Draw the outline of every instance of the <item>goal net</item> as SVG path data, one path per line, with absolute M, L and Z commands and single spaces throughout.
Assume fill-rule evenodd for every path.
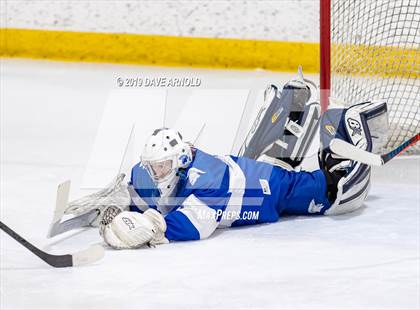
M 387 150 L 394 148 L 420 131 L 420 0 L 378 0 L 374 1 L 344 0 L 321 0 L 321 88 L 324 92 L 324 105 L 328 104 L 326 99 L 328 95 L 343 100 L 347 106 L 374 99 L 383 99 L 388 103 L 389 126 Z M 411 148 L 408 152 L 420 154 L 420 145 Z

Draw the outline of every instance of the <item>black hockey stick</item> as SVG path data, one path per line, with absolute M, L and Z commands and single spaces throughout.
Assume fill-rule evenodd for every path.
M 90 263 L 96 261 L 100 259 L 104 256 L 104 250 L 102 246 L 98 245 L 94 245 L 84 250 L 77 252 L 73 254 L 57 255 L 49 254 L 41 250 L 23 238 L 10 228 L 2 222 L 0 220 L 0 228 L 9 235 L 29 250 L 48 264 L 54 267 L 68 267 L 82 265 Z
M 351 144 L 340 139 L 333 139 L 330 143 L 330 147 L 333 152 L 343 157 L 348 159 L 355 160 L 368 165 L 379 166 L 383 165 L 414 144 L 420 140 L 420 132 L 414 136 L 397 147 L 393 150 L 389 152 L 382 155 L 375 154 L 361 149 Z

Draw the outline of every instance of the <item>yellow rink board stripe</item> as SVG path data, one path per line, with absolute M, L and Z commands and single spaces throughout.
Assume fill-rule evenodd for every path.
M 332 62 L 333 72 L 338 74 L 347 75 L 376 76 L 387 77 L 398 76 L 408 78 L 420 78 L 420 50 L 416 49 L 406 49 L 390 46 L 374 46 L 342 44 L 336 44 L 331 46 L 331 51 L 332 55 L 336 55 Z
M 300 64 L 306 72 L 318 72 L 319 45 L 315 43 L 284 42 L 228 39 L 202 38 L 164 36 L 150 35 L 120 34 L 37 30 L 4 28 L 0 30 L 1 38 L 0 55 L 10 57 L 42 58 L 60 60 L 123 63 L 169 66 L 186 66 L 216 68 L 261 68 L 275 70 L 295 71 Z
M 319 44 L 315 43 L 206 38 L 128 34 L 58 31 L 23 29 L 0 28 L 0 56 L 52 59 L 59 60 L 122 63 L 168 66 L 186 66 L 212 68 L 234 68 L 243 69 L 260 68 L 279 71 L 295 71 L 300 64 L 306 72 L 319 72 Z M 402 49 L 386 46 L 337 45 L 332 47 L 333 55 L 342 55 L 339 65 L 332 70 L 337 73 L 385 76 L 420 77 L 420 52 L 415 49 Z

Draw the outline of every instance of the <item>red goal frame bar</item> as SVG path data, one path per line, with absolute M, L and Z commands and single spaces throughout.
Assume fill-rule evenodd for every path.
M 330 91 L 331 71 L 330 72 L 331 66 L 331 28 L 330 24 L 331 12 L 331 0 L 319 0 L 320 8 L 320 100 L 322 111 L 326 111 L 328 107 Z

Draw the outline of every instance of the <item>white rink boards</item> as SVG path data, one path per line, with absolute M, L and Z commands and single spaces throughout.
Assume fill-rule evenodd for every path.
M 420 297 L 419 269 L 420 229 L 420 159 L 413 158 L 393 161 L 374 173 L 371 193 L 363 208 L 355 213 L 334 217 L 287 217 L 274 224 L 217 231 L 209 240 L 171 244 L 152 249 L 121 251 L 107 250 L 104 259 L 92 265 L 71 269 L 52 269 L 4 234 L 0 233 L 0 309 L 253 309 L 257 308 L 278 309 L 418 309 Z M 246 109 L 253 110 L 249 104 L 269 82 L 282 83 L 294 75 L 256 71 L 218 71 L 108 65 L 44 62 L 1 59 L 1 220 L 35 244 L 53 253 L 64 253 L 85 248 L 88 244 L 100 242 L 99 234 L 93 229 L 70 232 L 49 241 L 45 236 L 52 215 L 57 184 L 69 177 L 73 180 L 72 198 L 78 197 L 110 92 L 117 90 L 114 81 L 117 76 L 146 75 L 196 75 L 202 78 L 203 91 L 214 89 L 238 90 L 251 89 Z M 180 114 L 174 113 L 194 98 L 193 90 L 169 90 L 167 100 L 179 103 L 168 108 L 163 124 L 174 125 Z M 223 138 L 222 126 L 214 135 Z

